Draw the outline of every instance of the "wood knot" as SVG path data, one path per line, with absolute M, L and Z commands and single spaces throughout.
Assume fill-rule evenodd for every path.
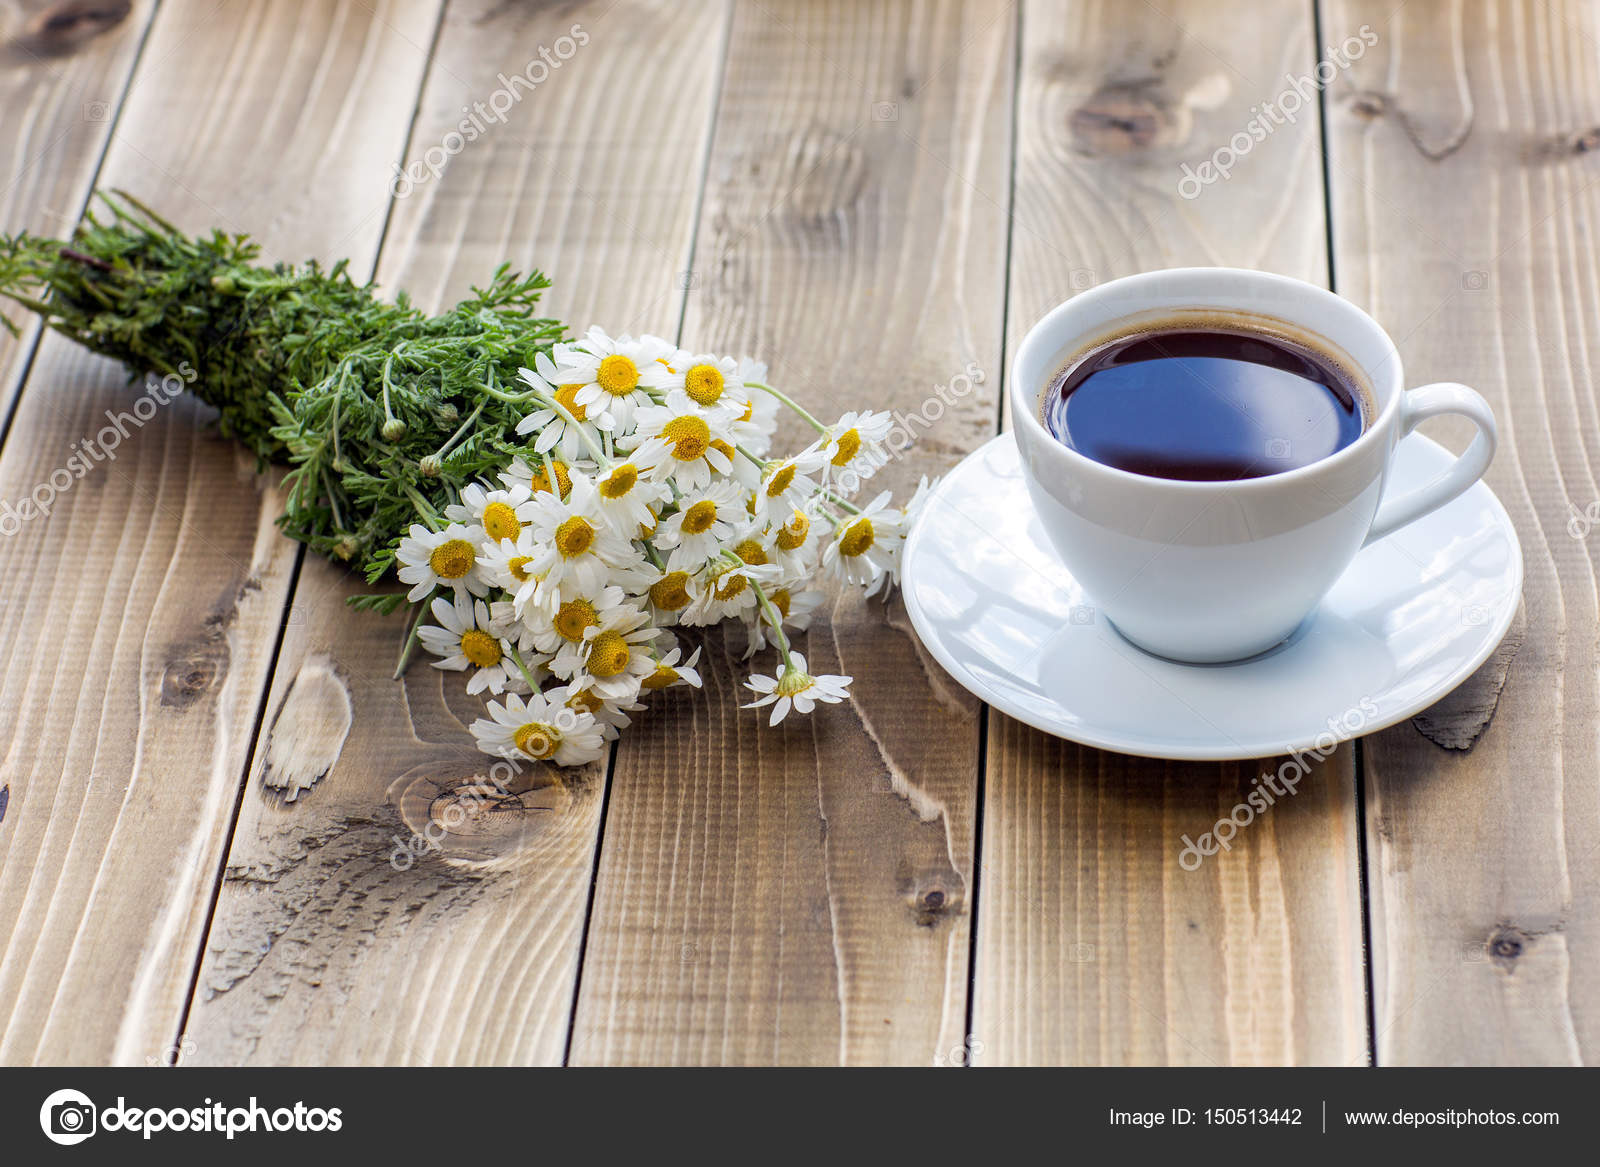
M 1501 925 L 1492 931 L 1485 944 L 1485 948 L 1491 960 L 1498 966 L 1508 972 L 1514 971 L 1515 963 L 1526 953 L 1532 942 L 1531 937 L 1520 929 L 1507 925 Z
M 1165 105 L 1153 97 L 1148 85 L 1122 85 L 1105 86 L 1071 113 L 1069 127 L 1078 152 L 1092 156 L 1123 155 L 1159 144 L 1171 136 L 1172 117 Z
M 510 768 L 498 763 L 490 772 L 448 778 L 423 774 L 403 776 L 390 787 L 389 797 L 412 836 L 408 847 L 415 856 L 432 855 L 451 865 L 466 867 L 496 867 L 508 865 L 528 852 L 573 807 L 573 794 L 552 767 L 525 774 L 502 773 Z
M 1349 99 L 1349 108 L 1354 115 L 1364 120 L 1371 121 L 1383 116 L 1387 108 L 1387 98 L 1379 92 L 1367 90 L 1354 93 Z
M 160 700 L 163 706 L 182 708 L 194 703 L 215 687 L 219 679 L 226 672 L 226 650 L 219 642 L 214 649 L 202 649 L 194 655 L 182 656 L 169 661 L 162 675 Z
M 1567 148 L 1570 153 L 1581 155 L 1600 149 L 1600 127 L 1593 127 L 1575 134 L 1570 137 L 1567 142 Z
M 24 34 L 12 42 L 18 47 L 37 55 L 52 56 L 65 54 L 121 23 L 131 11 L 131 0 L 64 0 L 45 9 L 32 20 Z
M 948 916 L 959 907 L 959 897 L 953 897 L 942 885 L 916 889 L 913 893 L 912 908 L 918 925 L 924 927 L 932 927 Z

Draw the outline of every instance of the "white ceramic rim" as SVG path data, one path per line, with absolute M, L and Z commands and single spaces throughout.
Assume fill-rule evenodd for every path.
M 1318 285 L 1274 273 L 1228 267 L 1187 267 L 1158 270 L 1114 279 L 1059 304 L 1030 328 L 1012 361 L 1009 387 L 1014 425 L 1027 428 L 1061 452 L 1083 472 L 1103 476 L 1111 482 L 1133 482 L 1181 493 L 1203 494 L 1232 491 L 1247 494 L 1276 489 L 1331 471 L 1360 456 L 1383 434 L 1405 395 L 1403 367 L 1395 343 L 1373 317 L 1346 299 Z M 1371 331 L 1389 352 L 1384 379 L 1394 384 L 1386 399 L 1374 370 L 1359 364 L 1352 355 L 1309 323 L 1286 315 L 1252 309 L 1254 314 L 1283 322 L 1292 329 L 1318 337 L 1337 354 L 1345 355 L 1371 384 L 1377 412 L 1356 440 L 1327 457 L 1289 470 L 1248 479 L 1228 480 L 1180 480 L 1140 474 L 1097 462 L 1062 442 L 1044 426 L 1038 411 L 1044 386 L 1031 384 L 1019 374 L 1022 366 L 1035 358 L 1039 349 L 1048 348 L 1068 353 L 1089 337 L 1077 337 L 1064 344 L 1046 338 L 1064 316 L 1099 298 L 1138 292 L 1144 284 L 1158 285 L 1175 277 L 1238 278 L 1320 300 L 1334 313 L 1343 314 Z M 1190 310 L 1227 310 L 1227 306 L 1208 302 L 1197 296 L 1194 303 L 1170 308 L 1175 315 Z M 1114 319 L 1096 330 L 1096 335 L 1116 331 Z M 1125 312 L 1121 318 L 1131 321 L 1147 309 Z
M 1152 750 L 1146 741 L 1109 734 L 1063 732 L 1062 726 L 1046 724 L 1009 700 L 988 695 L 984 686 L 946 652 L 941 641 L 931 634 L 935 625 L 916 601 L 914 588 L 902 588 L 903 599 L 920 642 L 955 681 L 985 704 L 1044 733 L 1086 746 L 1134 756 L 1183 761 L 1232 761 L 1261 759 L 1319 748 L 1329 730 L 1325 723 L 1306 741 L 1238 743 L 1206 749 L 1178 750 Z M 1408 720 L 1458 687 L 1490 658 L 1503 640 L 1521 606 L 1524 566 L 1519 539 L 1506 509 L 1492 490 L 1480 480 L 1461 497 L 1482 489 L 1512 541 L 1516 553 L 1512 598 L 1470 663 L 1424 693 L 1399 712 L 1361 728 L 1360 732 L 1337 735 L 1336 742 L 1355 740 Z M 1002 433 L 972 452 L 947 474 L 924 505 L 924 516 L 941 501 L 960 467 L 978 458 L 999 442 L 1016 440 L 1011 433 Z M 909 568 L 920 546 L 923 521 L 913 526 L 902 552 L 904 565 Z M 1422 434 L 1414 433 L 1402 440 L 1426 442 L 1450 457 L 1449 451 Z M 1197 670 L 1232 666 L 1196 665 Z M 1144 652 L 1123 638 L 1131 651 Z

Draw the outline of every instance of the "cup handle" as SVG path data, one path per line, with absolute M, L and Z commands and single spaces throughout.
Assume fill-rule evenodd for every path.
M 1404 439 L 1422 420 L 1442 414 L 1455 413 L 1468 417 L 1477 426 L 1477 434 L 1467 449 L 1442 476 L 1431 483 L 1400 496 L 1382 500 L 1363 546 L 1368 545 L 1445 504 L 1462 493 L 1483 475 L 1492 461 L 1497 445 L 1497 429 L 1492 411 L 1483 396 L 1463 384 L 1443 382 L 1422 386 L 1404 393 L 1401 400 L 1400 440 Z

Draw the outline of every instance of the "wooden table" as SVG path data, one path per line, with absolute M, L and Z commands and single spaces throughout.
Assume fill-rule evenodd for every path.
M 1102 753 L 1046 737 L 979 706 L 922 652 L 901 607 L 842 598 L 805 640 L 813 664 L 857 677 L 854 701 L 770 732 L 737 702 L 742 639 L 708 638 L 705 691 L 658 702 L 603 767 L 529 782 L 492 811 L 463 816 L 463 781 L 480 770 L 459 678 L 419 666 L 391 683 L 400 624 L 345 609 L 353 581 L 274 532 L 280 493 L 183 398 L 0 545 L 0 1061 L 60 1063 L 1572 1063 L 1600 1059 L 1600 825 L 1596 538 L 1568 522 L 1600 497 L 1600 188 L 1600 13 L 1587 4 L 1373 0 L 800 2 L 179 0 L 0 6 L 0 229 L 70 230 L 95 185 L 126 187 L 187 226 L 256 233 L 271 260 L 342 256 L 428 307 L 447 304 L 504 260 L 549 271 L 553 315 L 769 359 L 775 380 L 822 406 L 915 409 L 973 367 L 982 374 L 887 477 L 898 490 L 948 467 L 997 429 L 1008 355 L 1033 319 L 1077 290 L 1141 269 L 1209 263 L 1259 267 L 1329 284 L 1382 319 L 1400 342 L 1412 381 L 1470 381 L 1495 405 L 1505 442 L 1489 478 L 1517 524 L 1527 563 L 1524 610 L 1499 656 L 1428 714 L 1341 749 L 1213 863 L 1182 871 L 1179 836 L 1207 829 L 1273 763 L 1175 764 Z M 130 398 L 119 371 L 28 325 L 20 344 L 0 337 L 0 499 L 24 496 Z M 1193 199 L 1178 182 L 1363 25 L 1377 42 Z M 468 109 L 524 70 L 536 78 L 473 143 L 451 136 Z M 404 867 L 395 849 L 433 823 L 442 849 Z M 448 165 L 403 184 L 393 167 L 432 158 Z

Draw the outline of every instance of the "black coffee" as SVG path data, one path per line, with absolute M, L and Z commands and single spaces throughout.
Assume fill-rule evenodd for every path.
M 1248 479 L 1284 472 L 1319 461 L 1355 441 L 1366 425 L 1361 394 L 1343 368 L 1330 356 L 1287 337 L 1230 323 L 1216 325 L 1160 324 L 1110 340 L 1075 359 L 1052 382 L 1044 398 L 1044 421 L 1058 440 L 1098 462 L 1137 474 L 1172 479 L 1212 481 Z

